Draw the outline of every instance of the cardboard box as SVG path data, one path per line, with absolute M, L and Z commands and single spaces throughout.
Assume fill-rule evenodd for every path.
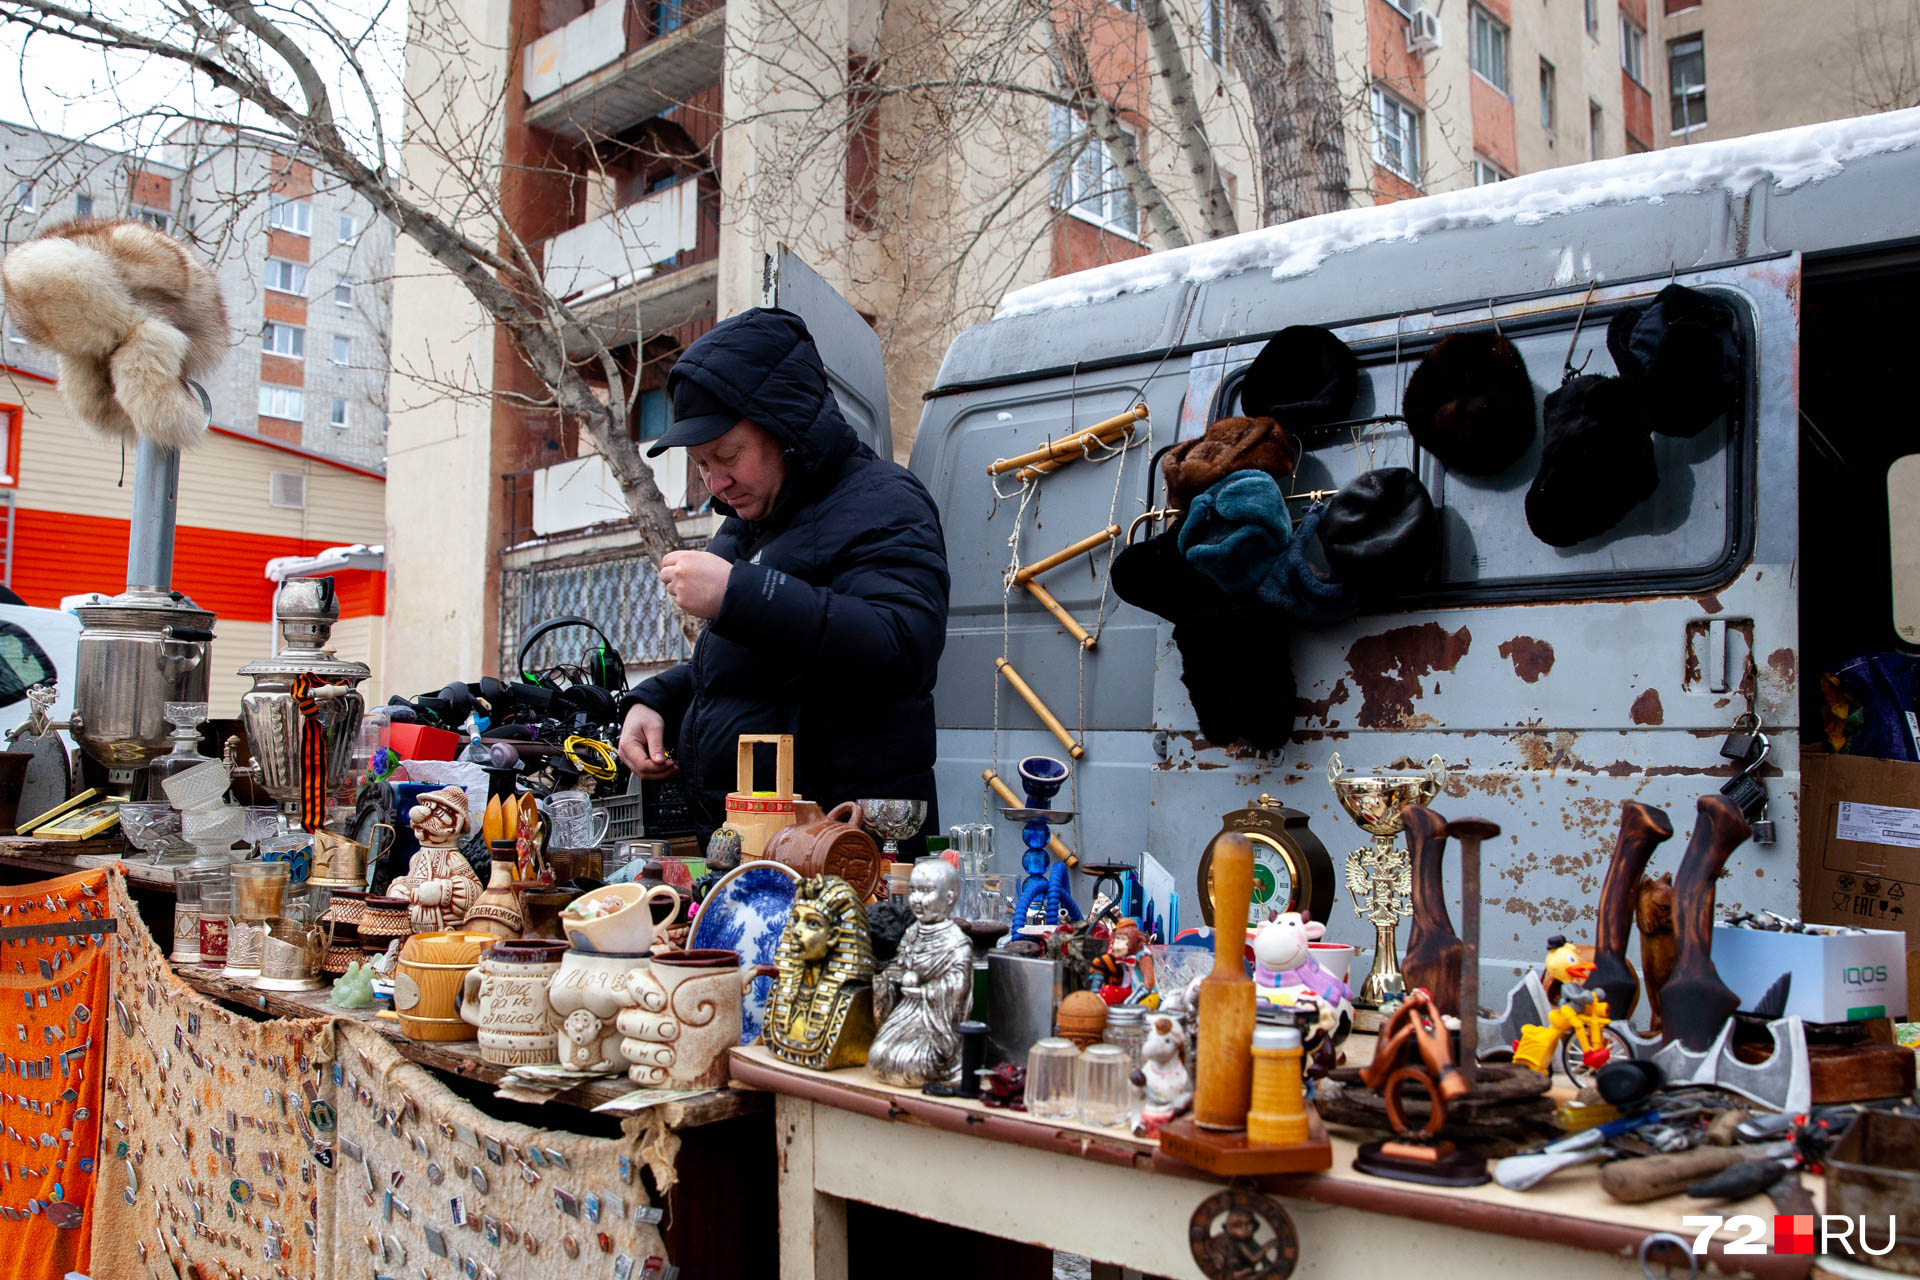
M 1920 990 L 1920 764 L 1809 752 L 1801 755 L 1800 854 L 1800 896 L 1802 917 L 1805 921 L 1902 932 L 1905 938 L 1908 991 Z
M 1905 1017 L 1908 993 L 1904 934 L 1880 929 L 1853 935 L 1779 932 L 1720 925 L 1714 929 L 1712 956 L 1720 976 L 1740 997 L 1740 1010 L 1750 1013 L 1784 972 L 1791 979 L 1784 1015 L 1796 1015 L 1816 1024 Z

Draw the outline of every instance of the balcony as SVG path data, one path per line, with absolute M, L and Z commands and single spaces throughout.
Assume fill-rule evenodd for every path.
M 615 348 L 713 313 L 716 301 L 718 270 L 719 192 L 709 176 L 687 179 L 545 241 L 543 282 L 549 292 L 568 303 L 583 323 L 566 336 L 571 354 L 591 353 L 596 341 Z
M 609 0 L 523 49 L 523 83 L 530 101 L 525 122 L 580 142 L 613 137 L 720 81 L 725 49 L 726 13 L 723 4 L 702 12 L 703 4 L 663 1 L 644 8 L 635 0 Z M 668 23 L 683 24 L 661 30 Z

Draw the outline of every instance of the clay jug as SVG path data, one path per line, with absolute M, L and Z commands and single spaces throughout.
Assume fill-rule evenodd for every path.
M 862 900 L 871 898 L 884 876 L 885 866 L 875 841 L 864 831 L 861 806 L 851 800 L 841 804 L 825 815 L 811 802 L 797 800 L 795 824 L 767 837 L 766 856 L 797 871 L 801 876 L 832 875 L 847 881 Z

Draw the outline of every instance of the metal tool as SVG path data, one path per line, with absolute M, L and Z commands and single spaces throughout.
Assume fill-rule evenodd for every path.
M 1660 1120 L 1659 1110 L 1648 1110 L 1550 1142 L 1538 1152 L 1507 1157 L 1497 1162 L 1492 1171 L 1495 1182 L 1509 1190 L 1526 1190 L 1560 1170 L 1611 1158 L 1616 1152 L 1609 1144 L 1616 1138 Z

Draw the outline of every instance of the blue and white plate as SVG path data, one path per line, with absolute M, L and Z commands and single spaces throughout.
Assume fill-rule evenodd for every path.
M 788 866 L 768 859 L 745 862 L 719 880 L 707 895 L 696 916 L 687 948 L 737 951 L 743 966 L 774 962 L 776 950 L 784 934 L 801 876 Z M 756 977 L 743 1000 L 741 1045 L 750 1044 L 760 1037 L 774 981 L 771 977 Z

